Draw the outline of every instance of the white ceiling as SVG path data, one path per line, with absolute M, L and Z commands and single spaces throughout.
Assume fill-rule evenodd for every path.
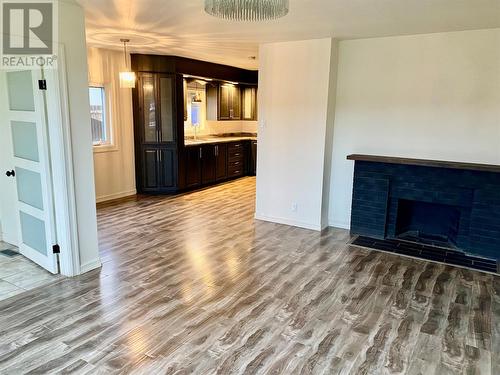
M 202 0 L 77 0 L 86 10 L 87 37 L 89 45 L 110 48 L 120 48 L 119 38 L 126 37 L 131 39 L 131 49 L 136 52 L 177 55 L 252 69 L 258 68 L 258 60 L 248 58 L 258 54 L 259 43 L 317 38 L 333 36 L 343 39 L 415 34 L 500 27 L 500 0 L 290 0 L 290 12 L 286 17 L 276 21 L 256 23 L 224 21 L 205 14 Z

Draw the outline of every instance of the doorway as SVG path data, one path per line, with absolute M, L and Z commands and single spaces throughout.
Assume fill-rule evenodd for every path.
M 38 283 L 51 280 L 53 275 L 59 273 L 58 255 L 53 188 L 47 109 L 46 90 L 39 89 L 39 84 L 44 81 L 44 73 L 42 69 L 32 70 L 0 71 L 0 133 L 2 134 L 0 148 L 0 186 L 1 190 L 0 203 L 0 219 L 2 231 L 2 238 L 0 254 L 0 298 L 2 298 L 2 284 L 5 296 Z M 18 288 L 11 291 L 6 283 L 10 283 Z

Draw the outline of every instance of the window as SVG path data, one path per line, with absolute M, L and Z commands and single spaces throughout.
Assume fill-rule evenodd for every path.
M 109 120 L 106 103 L 106 91 L 104 87 L 100 86 L 90 86 L 89 91 L 91 123 L 92 139 L 94 146 L 110 145 L 112 144 Z

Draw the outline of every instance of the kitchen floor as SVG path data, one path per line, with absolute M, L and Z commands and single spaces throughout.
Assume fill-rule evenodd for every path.
M 0 301 L 47 284 L 59 279 L 59 276 L 53 275 L 18 253 L 18 249 L 14 246 L 0 241 Z
M 118 374 L 381 374 L 500 374 L 500 277 L 469 270 L 348 246 L 349 232 L 331 228 L 322 233 L 288 226 L 254 220 L 255 198 L 255 178 L 244 178 L 226 184 L 174 197 L 151 196 L 98 208 L 98 221 L 103 268 L 0 302 L 0 374 L 43 373 Z

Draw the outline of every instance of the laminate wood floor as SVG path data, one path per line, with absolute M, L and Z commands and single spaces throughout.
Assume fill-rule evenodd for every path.
M 345 245 L 349 238 L 347 231 L 332 229 L 322 233 L 253 220 L 255 178 L 246 178 L 228 184 L 176 197 L 150 197 L 100 208 L 98 214 L 103 268 L 73 279 L 66 279 L 0 302 L 0 374 L 7 374 L 243 374 L 500 374 L 500 278 L 485 274 L 363 249 Z

